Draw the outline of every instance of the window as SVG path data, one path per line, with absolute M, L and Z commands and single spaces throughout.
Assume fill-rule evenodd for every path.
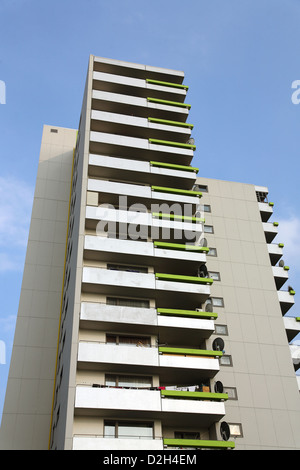
M 207 256 L 217 256 L 217 252 L 216 248 L 214 248 L 210 247 L 209 249 L 209 253 L 208 251 Z
M 227 325 L 216 325 L 215 323 L 215 333 L 221 335 L 228 335 L 228 330 Z
M 224 366 L 232 366 L 232 357 L 229 355 L 222 355 L 220 358 L 220 364 Z
M 108 334 L 106 336 L 106 342 L 111 344 L 122 345 L 131 346 L 150 347 L 151 343 L 151 341 L 150 337 L 122 335 Z
M 135 376 L 119 375 L 115 375 L 109 374 L 105 376 L 105 385 L 115 387 L 125 387 L 144 388 L 148 388 L 152 387 L 152 377 L 148 376 Z
M 228 395 L 228 399 L 231 400 L 238 400 L 237 391 L 236 387 L 224 387 L 223 389 L 224 393 L 227 393 Z
M 208 225 L 204 225 L 204 231 L 205 233 L 209 233 L 213 234 L 214 232 L 213 226 Z
M 210 213 L 211 211 L 211 206 L 206 204 L 204 204 L 203 207 L 204 212 Z
M 228 423 L 229 425 L 230 430 L 230 434 L 231 436 L 236 438 L 239 437 L 243 437 L 242 426 L 240 423 Z
M 224 307 L 224 299 L 220 297 L 221 298 L 217 297 L 212 297 L 211 300 L 214 307 Z
M 51 128 L 50 131 L 52 133 L 58 133 L 58 129 Z
M 112 264 L 108 263 L 107 265 L 107 269 L 112 270 L 123 271 L 141 273 L 148 273 L 148 268 L 146 267 L 135 266 L 123 265 Z
M 268 193 L 262 192 L 257 191 L 256 194 L 258 203 L 259 202 L 266 202 L 267 204 L 268 200 Z
M 148 439 L 153 439 L 153 423 L 136 422 L 116 421 L 106 421 L 104 424 L 104 438 L 119 438 L 134 439 L 134 438 L 141 439 L 139 438 Z
M 107 297 L 106 300 L 107 305 L 125 306 L 139 308 L 150 308 L 150 301 L 145 299 L 137 299 L 123 298 L 111 297 Z
M 213 279 L 214 281 L 218 281 L 222 280 L 220 278 L 220 274 L 219 272 L 215 272 L 209 271 L 209 277 Z
M 196 184 L 193 186 L 193 190 L 196 191 L 206 192 L 207 194 L 208 190 L 208 186 L 206 185 Z

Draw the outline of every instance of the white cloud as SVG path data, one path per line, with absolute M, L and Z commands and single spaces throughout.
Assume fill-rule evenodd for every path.
M 13 177 L 0 177 L 0 272 L 20 270 L 23 269 L 25 251 L 27 243 L 33 198 L 33 188 L 23 181 Z
M 33 198 L 33 189 L 25 182 L 12 177 L 5 178 L 0 176 L 0 245 L 7 245 L 8 242 L 17 245 L 26 246 Z
M 0 252 L 0 273 L 2 272 L 15 271 L 20 271 L 23 269 L 24 265 L 25 249 L 23 254 L 23 252 L 17 253 L 6 253 Z
M 15 325 L 17 316 L 15 315 L 8 315 L 4 317 L 0 317 L 0 330 L 2 334 L 5 333 L 9 333 L 14 332 L 15 328 Z
M 299 264 L 300 260 L 300 240 L 299 236 L 300 232 L 300 218 L 292 215 L 289 219 L 285 219 L 279 220 L 278 235 L 276 238 L 280 242 L 284 243 L 284 257 L 285 261 L 289 263 L 296 269 Z

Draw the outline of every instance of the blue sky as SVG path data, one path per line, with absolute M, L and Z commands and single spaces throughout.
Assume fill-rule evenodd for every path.
M 53 0 L 49 2 L 41 0 L 0 0 L 0 80 L 6 84 L 6 104 L 0 104 L 1 167 L 0 172 L 0 288 L 1 296 L 0 325 L 0 339 L 6 346 L 6 364 L 0 364 L 0 416 L 2 410 L 20 291 L 43 124 L 74 128 L 78 126 L 89 54 L 185 71 L 185 83 L 190 86 L 187 102 L 192 104 L 189 121 L 195 125 L 193 133 L 197 146 L 194 165 L 200 167 L 200 175 L 215 178 L 268 186 L 271 201 L 275 203 L 273 220 L 279 221 L 279 235 L 276 240 L 284 242 L 284 259 L 290 267 L 290 282 L 296 291 L 300 292 L 300 247 L 298 236 L 300 232 L 299 181 L 300 105 L 292 104 L 292 82 L 300 79 L 300 0 L 294 0 L 150 0 Z M 297 305 L 290 311 L 290 315 L 300 316 Z

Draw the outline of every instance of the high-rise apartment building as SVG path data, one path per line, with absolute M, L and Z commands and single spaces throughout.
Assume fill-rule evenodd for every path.
M 190 105 L 185 102 L 188 87 L 183 82 L 183 72 L 105 59 L 91 56 L 78 131 L 50 126 L 44 127 L 20 302 L 0 436 L 0 447 L 9 449 L 72 449 L 137 450 L 192 449 L 300 449 L 300 397 L 295 371 L 299 365 L 292 357 L 289 342 L 299 331 L 299 321 L 285 316 L 294 303 L 294 290 L 283 290 L 288 278 L 288 267 L 281 264 L 283 246 L 275 240 L 278 225 L 272 221 L 273 204 L 268 201 L 268 188 L 204 178 L 192 162 L 195 145 L 188 117 Z

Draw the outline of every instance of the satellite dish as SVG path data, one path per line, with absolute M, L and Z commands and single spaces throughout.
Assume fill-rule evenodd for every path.
M 200 240 L 200 246 L 203 247 L 207 247 L 207 240 L 208 239 L 204 238 Z
M 198 277 L 200 277 L 204 278 L 208 277 L 208 272 L 207 268 L 205 264 L 201 264 L 198 269 L 197 273 Z
M 206 312 L 213 312 L 213 308 L 211 303 L 207 303 L 205 309 Z
M 214 386 L 215 393 L 223 393 L 224 388 L 222 383 L 221 381 L 217 381 Z
M 229 426 L 227 422 L 223 421 L 220 426 L 220 432 L 223 440 L 228 440 L 230 436 L 230 430 Z
M 224 344 L 225 346 L 223 339 L 219 337 L 214 340 L 212 345 L 213 349 L 213 350 L 218 351 L 222 351 L 224 348 Z
M 285 265 L 285 264 L 284 260 L 280 260 L 279 262 L 279 266 L 282 267 L 286 266 Z
M 194 145 L 195 143 L 195 142 L 194 138 L 189 138 L 187 142 L 186 143 L 190 145 Z

